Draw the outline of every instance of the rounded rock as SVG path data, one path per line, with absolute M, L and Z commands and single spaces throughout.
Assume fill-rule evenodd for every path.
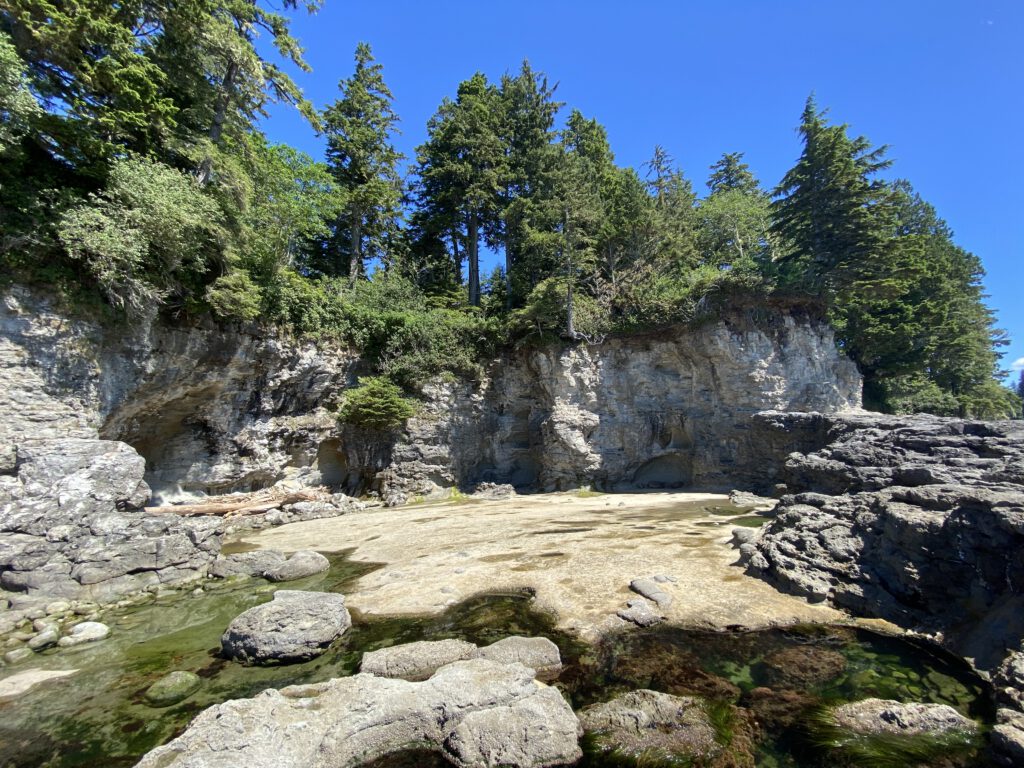
M 250 664 L 305 661 L 320 655 L 351 626 L 351 618 L 345 606 L 344 596 L 330 593 L 288 590 L 277 590 L 272 601 L 249 609 L 234 619 L 221 638 L 222 651 L 226 657 Z
M 186 671 L 174 671 L 158 680 L 146 690 L 144 696 L 147 704 L 156 708 L 167 707 L 178 703 L 186 699 L 198 690 L 202 684 L 201 678 L 194 673 Z

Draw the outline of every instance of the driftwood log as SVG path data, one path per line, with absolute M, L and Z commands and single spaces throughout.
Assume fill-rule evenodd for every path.
M 324 500 L 330 496 L 329 492 L 324 487 L 286 492 L 264 491 L 247 494 L 234 494 L 226 496 L 212 497 L 201 502 L 189 504 L 175 504 L 144 508 L 146 512 L 160 514 L 174 514 L 184 516 L 198 516 L 209 515 L 238 516 L 265 512 L 289 504 L 306 501 Z

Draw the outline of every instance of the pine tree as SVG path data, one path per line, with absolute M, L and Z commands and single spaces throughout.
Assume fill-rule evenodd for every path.
M 336 223 L 330 249 L 335 253 L 336 269 L 339 274 L 348 273 L 350 286 L 364 273 L 366 259 L 385 257 L 385 244 L 397 234 L 401 217 L 402 181 L 398 166 L 403 157 L 393 146 L 392 139 L 398 119 L 392 108 L 393 97 L 383 78 L 381 64 L 375 63 L 369 44 L 359 43 L 355 55 L 355 71 L 352 77 L 339 82 L 340 97 L 323 112 L 323 127 L 328 143 L 327 156 L 330 169 L 344 199 L 344 210 Z

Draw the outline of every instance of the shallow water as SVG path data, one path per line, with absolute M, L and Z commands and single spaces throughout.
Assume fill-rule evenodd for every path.
M 462 638 L 483 645 L 513 634 L 548 636 L 560 646 L 567 667 L 556 683 L 577 708 L 640 687 L 680 694 L 699 694 L 722 705 L 736 727 L 735 743 L 757 758 L 757 765 L 816 768 L 838 764 L 835 757 L 807 745 L 799 725 L 788 724 L 763 696 L 765 687 L 793 687 L 785 668 L 815 668 L 815 664 L 777 664 L 780 653 L 820 656 L 843 669 L 830 677 L 827 669 L 812 680 L 800 679 L 800 700 L 784 702 L 785 716 L 827 703 L 854 700 L 871 696 L 951 704 L 971 716 L 990 723 L 992 714 L 984 684 L 960 662 L 909 641 L 846 628 L 809 627 L 746 632 L 705 632 L 670 628 L 624 632 L 593 649 L 554 629 L 552 618 L 532 609 L 530 595 L 523 593 L 491 595 L 464 601 L 440 615 L 420 618 L 362 619 L 323 657 L 303 664 L 271 667 L 247 667 L 218 658 L 219 637 L 232 618 L 245 609 L 268 599 L 279 586 L 255 580 L 172 598 L 105 616 L 114 631 L 109 639 L 91 646 L 41 654 L 34 666 L 80 669 L 72 678 L 42 684 L 20 698 L 0 704 L 0 767 L 132 766 L 141 754 L 175 736 L 202 708 L 227 699 L 251 696 L 266 688 L 319 681 L 354 673 L 364 651 L 422 639 Z M 201 690 L 179 705 L 157 710 L 144 704 L 142 694 L 151 683 L 173 669 L 193 671 L 205 679 Z M 353 579 L 377 567 L 335 555 L 329 572 L 284 587 L 343 592 Z M 376 767 L 443 765 L 439 757 L 415 753 L 378 760 Z M 600 755 L 588 755 L 583 766 L 606 765 Z M 745 726 L 756 713 L 761 726 Z

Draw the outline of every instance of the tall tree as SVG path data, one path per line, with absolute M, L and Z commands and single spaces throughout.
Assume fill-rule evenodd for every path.
M 651 258 L 674 270 L 684 270 L 692 268 L 697 263 L 697 255 L 695 231 L 697 223 L 695 207 L 696 198 L 690 182 L 676 166 L 673 157 L 660 145 L 656 145 L 651 159 L 643 165 L 647 172 L 647 186 L 652 197 L 654 211 L 651 238 Z
M 428 125 L 428 139 L 418 150 L 418 197 L 424 207 L 434 211 L 438 219 L 450 221 L 453 227 L 453 243 L 463 239 L 468 267 L 468 298 L 470 306 L 480 306 L 479 249 L 484 234 L 494 238 L 498 231 L 498 197 L 505 158 L 500 131 L 500 106 L 498 90 L 480 72 L 461 83 L 455 101 L 446 99 Z
M 706 183 L 711 194 L 699 203 L 700 224 L 698 236 L 702 262 L 713 266 L 734 268 L 741 266 L 753 268 L 765 265 L 771 257 L 769 198 L 761 189 L 757 180 L 742 161 L 742 153 L 728 153 L 710 167 L 711 173 Z
M 553 99 L 557 86 L 549 84 L 547 78 L 524 61 L 517 76 L 503 75 L 500 86 L 501 114 L 500 131 L 505 158 L 500 186 L 498 235 L 505 257 L 506 302 L 510 305 L 533 288 L 548 250 L 549 236 L 559 217 L 554 195 L 559 157 L 554 126 L 556 116 L 563 104 Z
M 834 298 L 836 292 L 854 281 L 870 261 L 877 258 L 886 236 L 884 209 L 887 185 L 872 177 L 891 163 L 883 158 L 887 147 L 873 148 L 864 136 L 849 138 L 845 125 L 828 125 L 825 120 L 826 113 L 819 110 L 812 95 L 807 100 L 798 131 L 805 147 L 795 166 L 787 172 L 775 191 L 776 198 L 772 204 L 773 230 L 781 239 L 785 249 L 780 258 L 781 273 L 793 284 Z
M 365 259 L 384 256 L 384 245 L 398 231 L 401 214 L 402 181 L 398 166 L 403 157 L 394 147 L 392 141 L 398 119 L 392 107 L 393 97 L 383 79 L 382 66 L 374 62 L 369 44 L 359 42 L 355 55 L 355 74 L 338 84 L 342 95 L 323 112 L 323 129 L 328 141 L 327 154 L 330 169 L 345 199 L 345 208 L 336 225 L 332 247 L 340 261 L 347 259 L 347 265 L 338 267 L 339 274 L 347 271 L 351 286 L 365 270 Z

